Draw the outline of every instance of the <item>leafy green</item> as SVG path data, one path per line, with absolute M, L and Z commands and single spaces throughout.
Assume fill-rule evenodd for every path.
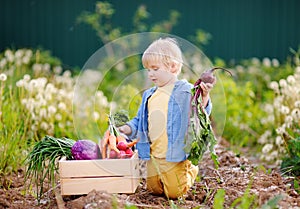
M 300 137 L 297 138 L 288 140 L 287 143 L 287 152 L 288 150 L 287 156 L 283 158 L 283 160 L 281 164 L 281 170 L 285 173 L 289 173 L 299 177 L 300 173 Z
M 115 126 L 118 127 L 123 125 L 127 123 L 125 122 L 128 122 L 130 118 L 129 119 L 129 115 L 127 111 L 125 110 L 121 110 L 117 111 L 117 112 L 113 114 L 113 118 Z
M 216 194 L 214 198 L 213 205 L 213 209 L 222 209 L 224 208 L 223 204 L 224 206 L 225 196 L 225 190 L 223 189 L 218 189 Z

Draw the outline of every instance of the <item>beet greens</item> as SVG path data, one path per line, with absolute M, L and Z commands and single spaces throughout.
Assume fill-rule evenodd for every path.
M 231 75 L 231 72 L 223 68 L 215 67 L 201 74 L 200 78 L 196 81 L 192 90 L 192 95 L 190 105 L 191 106 L 190 111 L 190 118 L 188 130 L 188 134 L 186 139 L 186 143 L 185 152 L 189 154 L 188 158 L 194 165 L 198 165 L 199 162 L 202 158 L 204 153 L 209 149 L 211 157 L 214 163 L 217 168 L 219 164 L 217 157 L 214 150 L 214 146 L 216 145 L 217 141 L 213 132 L 210 119 L 205 110 L 202 104 L 202 97 L 203 91 L 200 86 L 202 82 L 206 83 L 210 83 L 214 85 L 216 82 L 216 78 L 214 74 L 214 70 L 221 69 L 227 72 Z

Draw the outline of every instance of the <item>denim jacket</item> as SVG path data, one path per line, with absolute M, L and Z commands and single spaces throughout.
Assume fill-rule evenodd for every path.
M 189 120 L 189 115 L 191 95 L 191 88 L 194 86 L 185 80 L 180 80 L 175 83 L 168 105 L 167 122 L 168 147 L 167 149 L 166 160 L 170 162 L 179 162 L 184 161 L 188 157 L 187 153 L 183 149 L 185 145 L 184 140 L 187 131 Z M 136 138 L 140 140 L 139 141 L 136 146 L 138 150 L 139 157 L 144 160 L 150 160 L 150 146 L 151 142 L 148 136 L 148 100 L 153 94 L 156 91 L 157 87 L 152 87 L 144 92 L 142 99 L 142 102 L 137 113 L 136 117 L 127 123 L 131 128 L 132 132 L 129 138 L 132 139 Z M 210 99 L 205 109 L 208 114 L 212 113 L 211 112 L 212 106 Z

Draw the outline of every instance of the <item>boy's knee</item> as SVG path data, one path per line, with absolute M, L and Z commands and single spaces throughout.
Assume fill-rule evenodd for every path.
M 163 194 L 164 190 L 163 192 L 162 184 L 158 178 L 156 177 L 151 177 L 149 178 L 148 176 L 147 181 L 147 190 L 152 193 L 156 195 L 160 195 Z
M 176 199 L 186 194 L 188 190 L 189 189 L 187 185 L 186 185 L 182 187 L 177 187 L 165 188 L 164 192 L 166 196 L 167 197 L 171 199 Z

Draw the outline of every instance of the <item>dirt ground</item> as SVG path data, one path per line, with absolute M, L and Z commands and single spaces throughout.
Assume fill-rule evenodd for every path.
M 225 189 L 224 208 L 228 208 L 234 204 L 234 201 L 248 192 L 244 203 L 256 203 L 249 208 L 260 208 L 265 205 L 265 208 L 274 208 L 274 201 L 277 208 L 300 208 L 300 196 L 293 188 L 293 183 L 294 179 L 291 177 L 283 177 L 277 169 L 266 165 L 262 166 L 253 159 L 242 156 L 238 156 L 223 146 L 219 145 L 216 148 L 216 152 L 219 157 L 220 166 L 217 171 L 209 157 L 205 156 L 199 165 L 200 169 L 199 175 L 199 179 L 189 191 L 188 194 L 181 199 L 172 201 L 162 196 L 155 196 L 150 194 L 146 189 L 144 180 L 142 180 L 135 194 L 110 194 L 95 190 L 86 195 L 62 197 L 59 194 L 59 186 L 55 189 L 50 189 L 45 193 L 45 197 L 38 205 L 35 198 L 31 195 L 24 192 L 24 170 L 20 169 L 18 173 L 5 177 L 1 176 L 2 186 L 0 192 L 0 209 L 4 208 L 17 209 L 21 208 L 24 209 L 30 208 L 35 209 L 39 208 L 64 209 L 96 209 L 125 208 L 125 205 L 134 205 L 139 208 L 200 208 L 212 208 L 215 195 L 219 189 Z M 270 207 L 267 207 L 267 202 Z

